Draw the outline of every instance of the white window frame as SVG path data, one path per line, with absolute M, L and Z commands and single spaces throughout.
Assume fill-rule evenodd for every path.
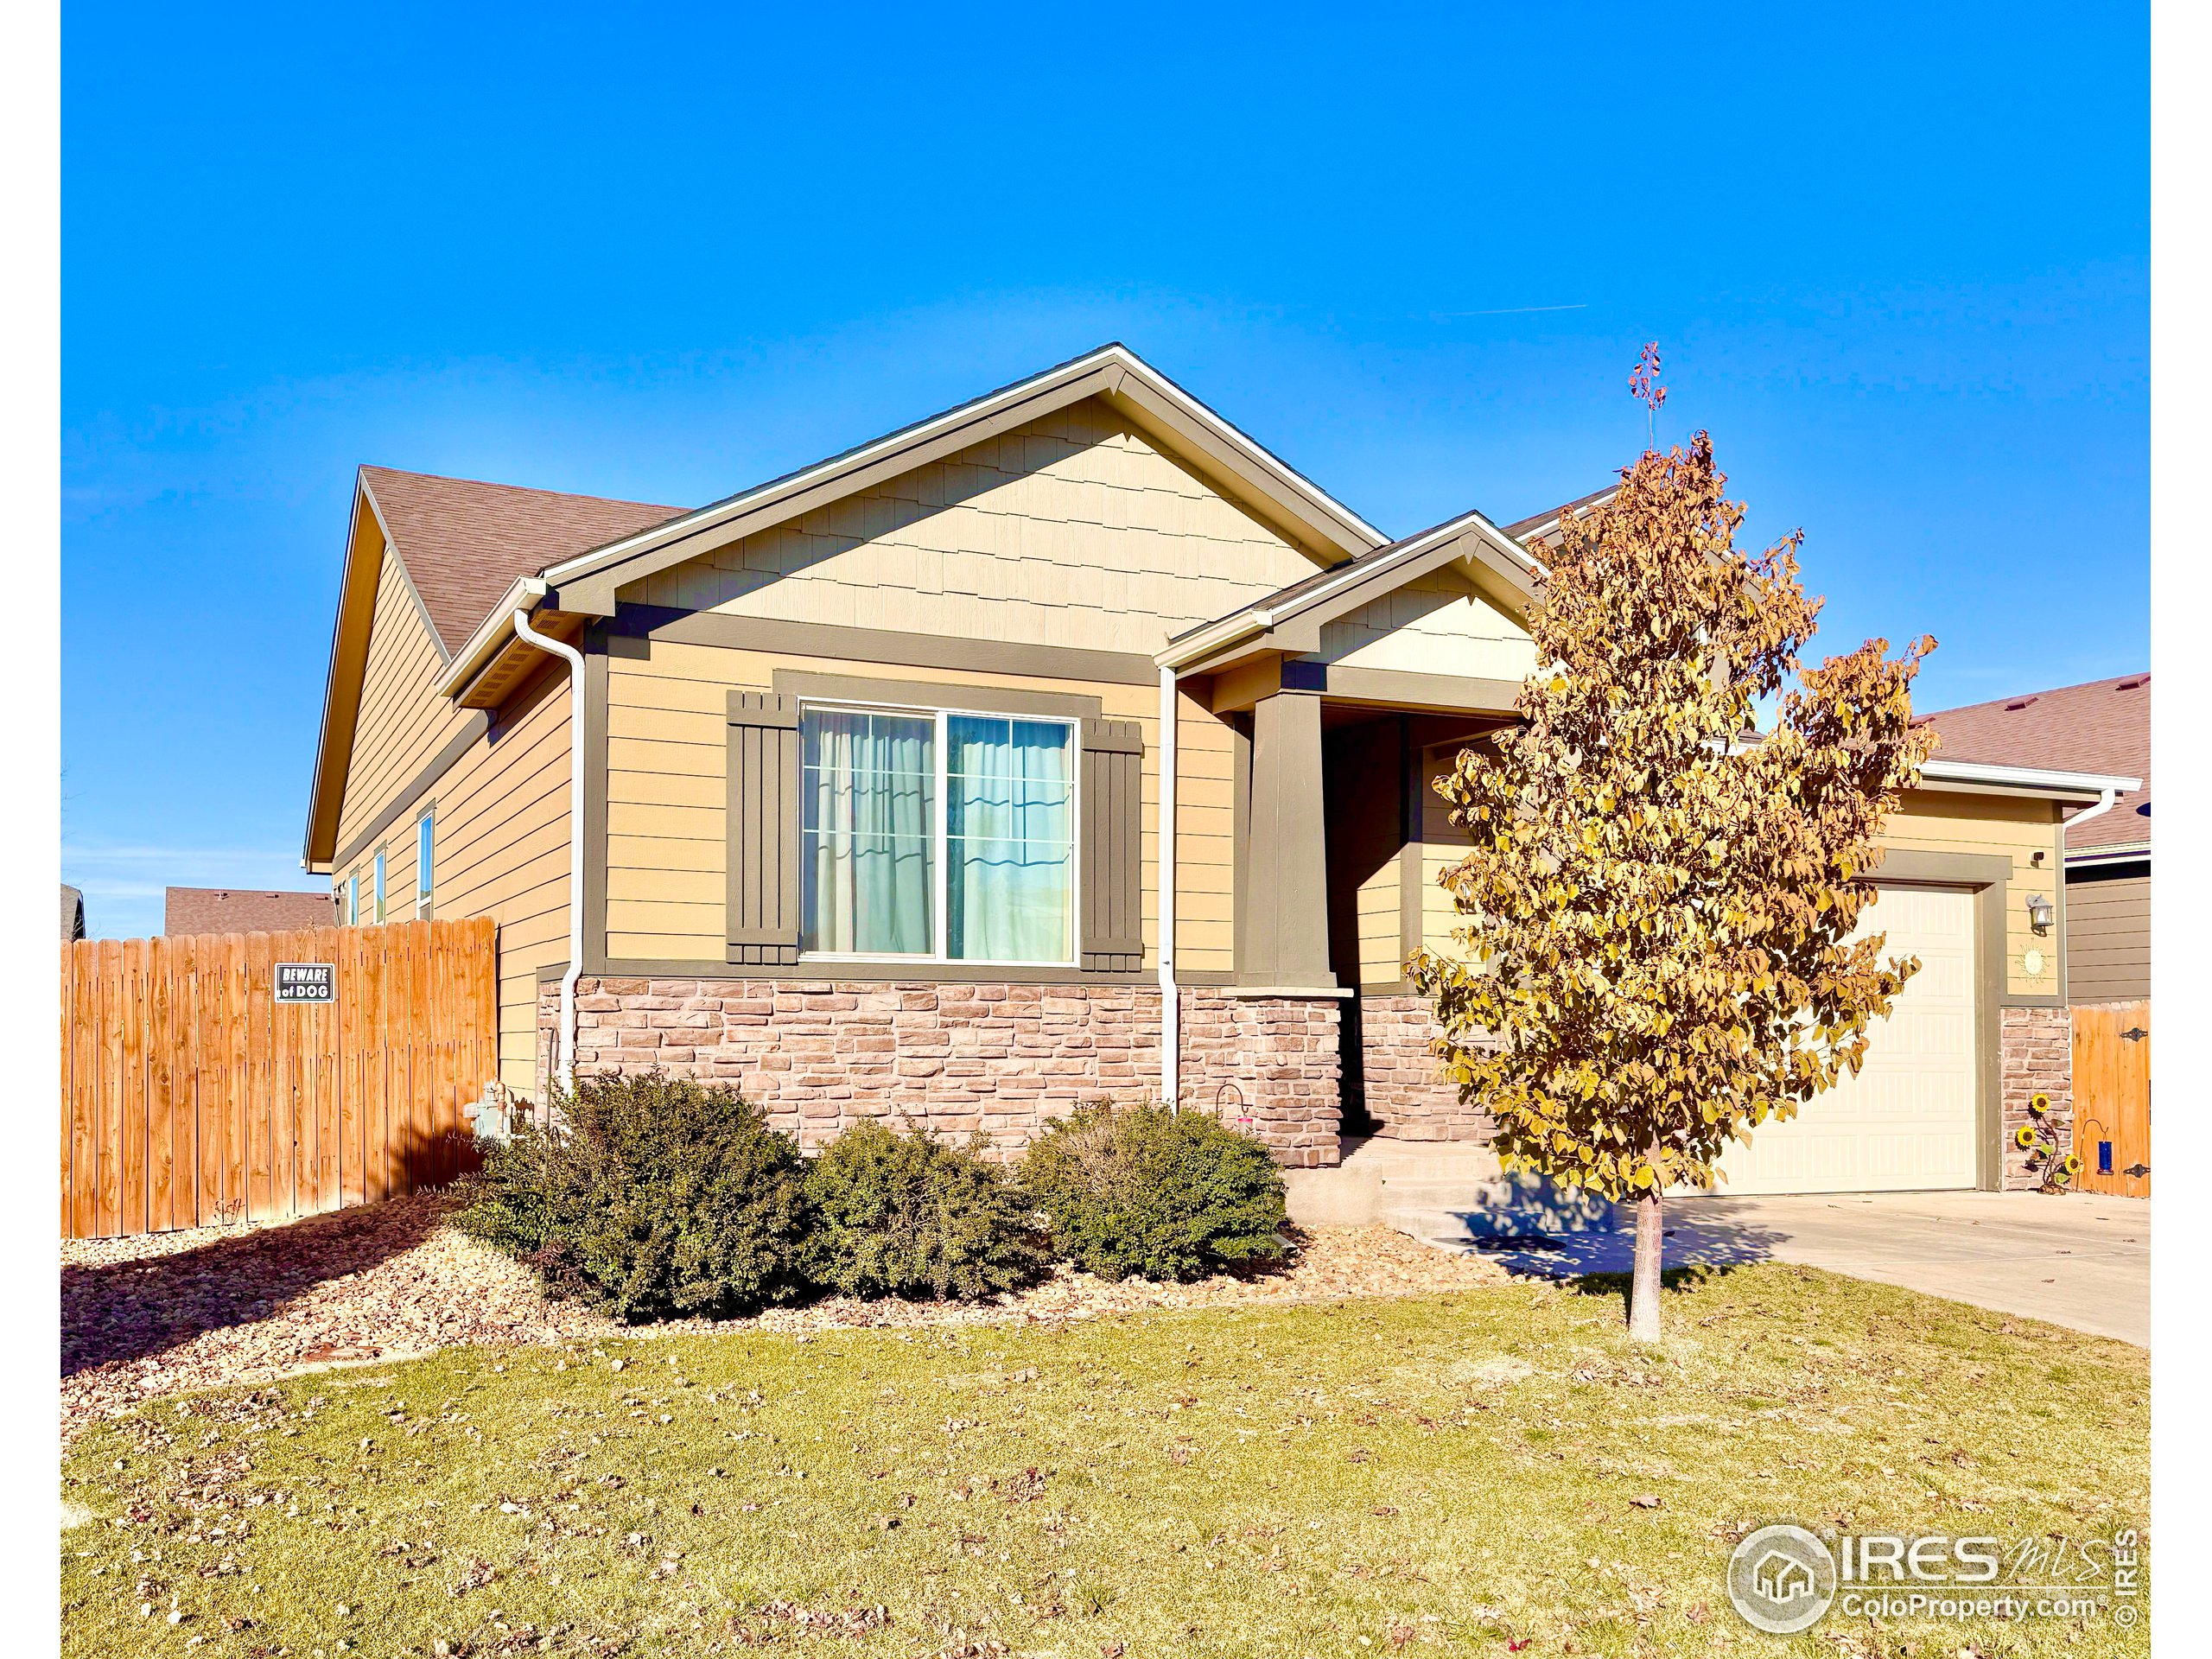
M 373 881 L 373 907 L 376 925 L 385 923 L 387 913 L 386 859 L 385 848 L 380 846 L 376 849 L 372 862 Z
M 348 875 L 345 888 L 347 925 L 356 926 L 359 925 L 360 906 L 360 874 L 357 866 Z
M 416 919 L 427 919 L 432 910 L 435 848 L 435 811 L 434 808 L 424 810 L 416 822 L 416 874 L 414 912 Z
M 962 967 L 1076 969 L 1081 959 L 1082 899 L 1081 831 L 1082 726 L 1079 719 L 1062 715 L 1014 713 L 1008 710 L 802 698 L 798 706 L 801 722 L 809 712 L 931 717 L 933 721 L 932 950 L 929 954 L 801 951 L 801 962 L 910 963 Z M 949 955 L 949 720 L 961 716 L 1061 726 L 1070 732 L 1068 956 L 1061 959 L 951 958 Z M 794 804 L 801 817 L 797 827 L 804 857 L 804 801 Z M 804 792 L 802 723 L 801 791 Z

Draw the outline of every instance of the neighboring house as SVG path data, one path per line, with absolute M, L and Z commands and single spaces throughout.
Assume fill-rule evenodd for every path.
M 165 889 L 164 934 L 174 936 L 286 931 L 327 926 L 342 918 L 334 912 L 331 895 L 326 892 L 214 889 L 169 887 Z
M 2069 1002 L 2079 1005 L 2142 1000 L 2151 995 L 2151 676 L 2148 671 L 1941 711 L 1927 717 L 1942 735 L 1942 754 L 1952 759 L 2125 774 L 2139 779 L 2139 787 L 2120 792 L 2109 810 L 2075 812 L 2063 834 L 2065 879 L 2061 896 L 2061 922 L 2066 946 L 2065 993 Z
M 1557 512 L 1503 530 L 1475 512 L 1395 543 L 1121 346 L 1112 346 L 694 512 L 362 468 L 348 539 L 304 854 L 356 913 L 382 868 L 385 908 L 499 920 L 502 1080 L 524 1096 L 540 1091 L 570 1032 L 580 1071 L 664 1067 L 734 1084 L 811 1145 L 863 1116 L 989 1131 L 1007 1147 L 1080 1099 L 1163 1095 L 1247 1126 L 1289 1165 L 1334 1165 L 1345 1123 L 1427 1141 L 1481 1136 L 1487 1124 L 1437 1072 L 1428 1009 L 1404 979 L 1410 950 L 1447 944 L 1457 918 L 1434 879 L 1459 846 L 1429 785 L 1467 738 L 1507 721 L 1533 652 L 1522 620 Z M 1891 828 L 1880 921 L 1925 963 L 1859 1078 L 1730 1163 L 1736 1191 L 1995 1185 L 2004 1174 L 2005 1105 L 2065 1029 L 2060 962 L 2036 960 L 2024 899 L 2054 890 L 2061 810 L 2097 798 L 2104 780 L 1939 761 Z
M 67 884 L 60 884 L 60 940 L 68 943 L 84 939 L 86 936 L 83 900 L 80 890 Z

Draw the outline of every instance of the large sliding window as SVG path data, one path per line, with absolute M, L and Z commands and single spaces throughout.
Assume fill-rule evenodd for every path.
M 852 709 L 805 704 L 799 712 L 801 949 L 809 955 L 1061 965 L 1074 961 L 1074 784 L 1077 738 L 1072 722 L 955 712 Z

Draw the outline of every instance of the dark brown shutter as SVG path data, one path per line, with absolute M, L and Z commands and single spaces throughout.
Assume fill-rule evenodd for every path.
M 1081 833 L 1081 877 L 1082 882 L 1080 965 L 1086 971 L 1136 971 L 1142 968 L 1141 881 L 1141 765 L 1143 746 L 1141 728 L 1135 722 L 1086 718 L 1082 721 Z
M 801 944 L 798 841 L 800 799 L 798 708 L 797 698 L 756 692 L 730 691 L 728 706 L 728 961 L 737 965 L 784 965 L 798 962 Z

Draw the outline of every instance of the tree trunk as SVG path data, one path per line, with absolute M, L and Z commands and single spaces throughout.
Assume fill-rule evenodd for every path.
M 1662 1196 L 1656 1185 L 1636 1203 L 1634 1260 L 1629 1314 L 1629 1333 L 1632 1342 L 1658 1342 L 1662 1333 L 1660 1294 L 1662 1249 Z

